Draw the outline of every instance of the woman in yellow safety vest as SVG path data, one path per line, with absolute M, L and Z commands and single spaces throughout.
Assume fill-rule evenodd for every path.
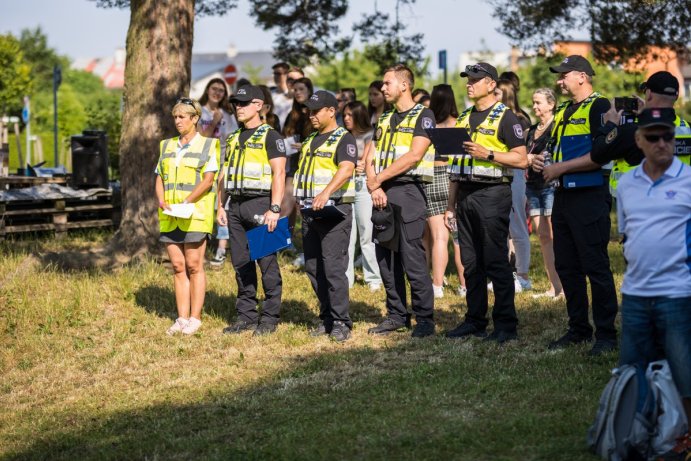
M 213 232 L 215 192 L 213 187 L 220 163 L 220 147 L 218 139 L 204 137 L 195 130 L 202 111 L 200 103 L 188 98 L 181 98 L 175 104 L 172 113 L 179 136 L 163 140 L 160 144 L 160 155 L 156 171 L 156 193 L 159 205 L 160 241 L 164 243 L 173 267 L 175 294 L 178 316 L 174 324 L 166 331 L 169 335 L 180 333 L 188 335 L 194 334 L 201 325 L 201 313 L 205 295 L 206 279 L 203 265 L 207 238 Z

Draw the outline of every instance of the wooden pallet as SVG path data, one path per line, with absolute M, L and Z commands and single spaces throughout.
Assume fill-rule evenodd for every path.
M 61 237 L 71 229 L 110 227 L 114 225 L 112 195 L 109 191 L 86 198 L 68 198 L 37 200 L 27 200 L 0 202 L 0 239 L 11 234 L 45 231 L 53 231 L 57 237 Z
M 35 177 L 19 176 L 9 175 L 11 176 L 0 177 L 0 189 L 4 190 L 18 188 L 23 188 L 35 186 L 43 184 L 53 184 L 66 185 L 68 179 L 64 177 Z

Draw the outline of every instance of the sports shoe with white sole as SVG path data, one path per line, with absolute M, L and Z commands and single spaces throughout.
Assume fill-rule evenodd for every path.
M 434 294 L 434 298 L 440 299 L 438 298 L 443 298 L 444 294 L 443 286 L 440 286 L 432 285 Z
M 189 321 L 190 320 L 180 317 L 179 317 L 167 331 L 166 334 L 170 336 L 177 334 L 182 332 L 184 328 L 188 325 Z
M 193 335 L 198 330 L 202 323 L 201 320 L 197 319 L 193 317 L 190 317 L 188 324 L 182 330 L 182 334 L 187 335 Z

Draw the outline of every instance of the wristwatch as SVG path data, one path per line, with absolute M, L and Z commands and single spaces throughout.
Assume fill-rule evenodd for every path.
M 280 205 L 276 204 L 272 204 L 271 206 L 270 204 L 269 210 L 274 213 L 280 213 L 281 210 Z
M 495 157 L 494 154 L 494 152 L 490 150 L 487 159 L 488 161 L 493 162 Z

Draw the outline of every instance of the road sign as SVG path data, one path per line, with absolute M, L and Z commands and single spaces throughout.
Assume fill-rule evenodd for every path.
M 442 69 L 446 69 L 447 67 L 447 51 L 445 50 L 440 50 L 438 54 L 439 67 L 437 68 Z
M 21 115 L 22 120 L 25 124 L 29 121 L 30 113 L 29 107 L 25 106 L 24 106 L 22 110 Z
M 230 85 L 234 85 L 237 80 L 237 70 L 235 65 L 231 64 L 228 64 L 224 69 L 224 78 L 226 82 Z

